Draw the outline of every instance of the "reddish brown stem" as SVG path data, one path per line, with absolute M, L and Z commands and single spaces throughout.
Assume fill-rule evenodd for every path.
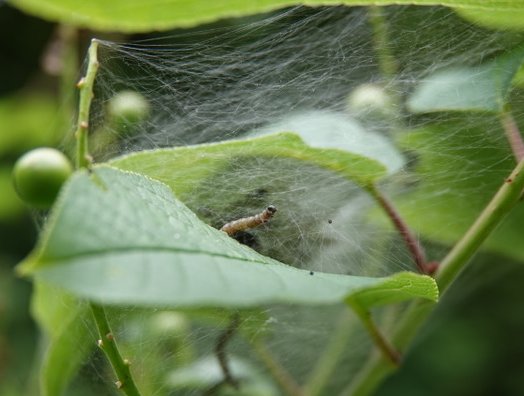
M 378 189 L 374 184 L 371 188 L 371 193 L 386 213 L 401 236 L 410 252 L 417 267 L 421 273 L 430 273 L 426 260 L 425 253 L 422 247 L 407 225 L 393 205 Z
M 524 142 L 523 140 L 517 124 L 510 110 L 503 110 L 500 115 L 502 125 L 511 148 L 515 157 L 518 163 L 524 158 Z

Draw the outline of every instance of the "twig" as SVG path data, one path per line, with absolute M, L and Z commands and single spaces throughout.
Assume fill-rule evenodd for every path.
M 288 396 L 305 396 L 303 391 L 293 378 L 279 362 L 274 357 L 262 342 L 257 340 L 252 344 L 254 349 L 261 361 L 265 364 L 275 381 Z
M 385 337 L 380 331 L 373 320 L 369 311 L 360 307 L 361 306 L 351 304 L 354 311 L 361 320 L 376 346 L 381 351 L 382 355 L 390 361 L 394 366 L 398 366 L 401 360 L 401 356 L 399 352 Z
M 508 178 L 506 178 L 502 186 L 465 234 L 447 255 L 441 263 L 436 274 L 436 280 L 442 293 L 447 288 L 480 247 L 487 238 L 502 221 L 509 212 L 519 201 L 524 188 L 524 160 L 521 160 Z
M 389 45 L 390 41 L 387 27 L 387 23 L 384 17 L 382 7 L 372 5 L 368 7 L 369 20 L 373 31 L 373 38 L 374 46 L 379 62 L 380 71 L 387 81 L 390 81 L 394 79 L 397 72 L 398 67 L 396 59 L 392 54 Z
M 240 317 L 238 313 L 235 313 L 232 317 L 230 324 L 227 328 L 221 335 L 218 339 L 216 344 L 215 351 L 220 366 L 223 374 L 224 379 L 223 383 L 228 383 L 236 389 L 238 389 L 238 381 L 234 379 L 230 370 L 227 359 L 226 351 L 225 349 L 228 343 L 232 338 L 235 334 L 239 326 L 240 322 Z
M 524 160 L 521 160 L 473 224 L 460 240 L 445 257 L 437 271 L 435 278 L 442 294 L 448 288 L 475 254 L 486 239 L 502 222 L 511 209 L 519 202 L 524 186 Z M 372 356 L 358 376 L 341 394 L 356 396 L 369 394 L 375 389 L 385 376 L 391 372 L 392 368 L 383 357 Z M 422 324 L 427 318 L 433 309 L 434 305 L 425 301 L 416 301 L 409 308 L 403 316 L 395 330 L 393 342 L 397 347 L 404 347 L 409 344 Z
M 118 389 L 128 396 L 140 396 L 140 392 L 138 390 L 131 374 L 128 361 L 123 359 L 119 351 L 114 337 L 112 333 L 103 307 L 92 302 L 90 305 L 100 337 L 98 341 L 98 346 L 102 349 L 109 361 L 116 375 L 117 379 L 115 383 Z
M 98 40 L 92 39 L 88 52 L 88 64 L 85 76 L 76 84 L 80 92 L 79 109 L 77 127 L 75 134 L 77 141 L 77 149 L 76 164 L 77 168 L 82 168 L 90 166 L 91 161 L 88 149 L 88 141 L 89 119 L 90 108 L 93 97 L 93 87 L 96 75 L 99 65 L 97 58 Z
M 77 129 L 75 136 L 77 140 L 77 156 L 76 161 L 77 168 L 84 168 L 89 166 L 90 162 L 87 143 L 88 139 L 89 117 L 90 107 L 93 96 L 93 86 L 99 64 L 97 58 L 98 41 L 93 39 L 89 48 L 88 55 L 88 65 L 85 77 L 78 82 L 77 86 L 80 90 L 80 95 L 78 121 Z M 117 379 L 115 383 L 118 389 L 125 393 L 128 396 L 141 396 L 137 388 L 129 368 L 129 362 L 123 359 L 119 351 L 109 325 L 103 306 L 91 302 L 90 306 L 100 337 L 98 345 L 104 352 L 115 372 Z
M 515 119 L 509 109 L 504 109 L 500 114 L 501 123 L 505 132 L 506 136 L 517 162 L 518 162 L 524 158 L 524 142 Z
M 379 190 L 376 185 L 371 185 L 369 190 L 371 194 L 384 210 L 399 233 L 403 239 L 417 267 L 421 273 L 429 273 L 424 251 L 417 239 L 412 233 L 405 221 L 402 218 L 400 214 L 389 200 Z

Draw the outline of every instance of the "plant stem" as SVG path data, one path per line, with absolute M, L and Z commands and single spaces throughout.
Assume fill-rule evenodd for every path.
M 110 363 L 117 377 L 116 386 L 128 396 L 141 396 L 136 386 L 130 371 L 129 362 L 123 359 L 119 351 L 115 340 L 110 328 L 103 306 L 93 303 L 90 304 L 90 305 L 100 337 L 98 345 L 104 352 Z
M 504 109 L 500 114 L 501 123 L 505 132 L 506 136 L 517 162 L 521 161 L 524 157 L 524 142 L 515 119 L 509 109 Z
M 305 394 L 301 388 L 286 370 L 274 357 L 271 353 L 261 341 L 255 341 L 252 345 L 259 358 L 266 366 L 274 379 L 287 396 L 305 396 Z
M 238 313 L 235 313 L 232 317 L 231 321 L 229 325 L 226 330 L 222 333 L 218 340 L 215 348 L 215 352 L 224 377 L 223 383 L 227 383 L 234 387 L 234 388 L 238 388 L 238 383 L 233 377 L 228 364 L 227 359 L 225 348 L 228 343 L 234 335 L 239 327 L 240 321 L 240 317 Z
M 77 141 L 77 149 L 76 164 L 77 168 L 82 168 L 90 166 L 91 161 L 88 149 L 88 141 L 89 119 L 90 108 L 93 97 L 93 87 L 96 75 L 99 65 L 97 58 L 98 40 L 92 39 L 88 52 L 88 64 L 85 76 L 81 78 L 77 85 L 80 91 L 79 110 L 77 124 L 77 128 L 75 134 Z
M 393 346 L 384 336 L 380 331 L 373 320 L 369 311 L 361 308 L 357 305 L 352 305 L 354 312 L 358 315 L 375 344 L 385 358 L 389 360 L 394 366 L 398 366 L 400 364 L 401 356 L 400 354 Z
M 515 205 L 520 201 L 524 187 L 524 160 L 521 160 L 470 228 L 446 256 L 440 265 L 435 276 L 441 293 L 445 292 L 487 238 L 496 228 Z M 369 395 L 393 369 L 383 357 L 375 355 L 370 358 L 357 378 L 346 388 L 342 394 L 356 396 Z M 411 342 L 420 327 L 432 311 L 435 304 L 425 301 L 414 301 L 400 320 L 393 337 L 393 344 L 398 347 L 404 348 Z
M 524 188 L 524 160 L 521 160 L 511 174 L 504 182 L 502 186 L 462 238 L 452 249 L 441 263 L 436 274 L 436 280 L 439 286 L 441 293 L 448 287 L 486 239 L 502 221 L 509 212 L 519 201 Z
M 379 63 L 379 68 L 382 75 L 387 82 L 391 81 L 395 78 L 398 68 L 398 67 L 395 57 L 392 55 L 389 44 L 389 38 L 386 19 L 384 18 L 383 9 L 382 7 L 372 5 L 368 7 L 369 20 L 373 31 L 373 38 L 375 51 L 376 51 Z
M 76 162 L 77 168 L 84 168 L 90 166 L 90 157 L 88 151 L 88 141 L 89 117 L 90 107 L 93 96 L 93 85 L 99 65 L 97 58 L 98 41 L 93 39 L 89 48 L 88 55 L 88 64 L 85 77 L 80 80 L 77 85 L 80 91 L 79 110 L 77 128 L 75 135 L 77 142 L 77 155 Z M 140 396 L 140 395 L 130 371 L 129 362 L 123 359 L 119 351 L 115 340 L 110 328 L 103 306 L 94 303 L 90 303 L 90 307 L 100 336 L 98 343 L 99 347 L 103 350 L 111 365 L 117 377 L 116 386 L 128 396 Z
M 403 239 L 417 267 L 421 273 L 427 273 L 427 263 L 424 251 L 417 239 L 413 234 L 406 223 L 402 218 L 400 214 L 393 205 L 391 201 L 389 201 L 385 195 L 383 195 L 375 185 L 371 185 L 369 191 L 374 198 L 383 209 Z
M 58 54 L 51 55 L 55 57 L 59 56 L 60 67 L 59 71 L 59 101 L 61 110 L 60 119 L 60 128 L 57 129 L 60 138 L 63 138 L 65 133 L 69 134 L 72 122 L 75 115 L 75 102 L 73 99 L 72 91 L 73 81 L 76 79 L 78 71 L 78 38 L 77 29 L 72 26 L 63 24 L 58 26 L 57 31 L 57 40 L 60 49 Z
M 336 368 L 339 360 L 343 354 L 354 324 L 356 323 L 353 319 L 349 309 L 344 309 L 340 317 L 334 332 L 324 352 L 318 360 L 309 378 L 307 385 L 305 385 L 305 393 L 309 396 L 315 396 L 319 394 L 328 381 L 333 372 Z

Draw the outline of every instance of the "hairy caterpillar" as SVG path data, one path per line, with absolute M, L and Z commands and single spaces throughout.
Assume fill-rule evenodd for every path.
M 270 220 L 277 210 L 275 206 L 270 205 L 262 212 L 256 215 L 239 219 L 228 223 L 221 227 L 221 231 L 226 232 L 229 236 L 233 235 L 238 232 L 253 228 L 257 226 L 265 223 Z

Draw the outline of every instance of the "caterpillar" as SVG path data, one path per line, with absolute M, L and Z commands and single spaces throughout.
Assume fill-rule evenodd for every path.
M 220 230 L 225 232 L 231 236 L 238 232 L 253 228 L 257 226 L 268 222 L 273 216 L 277 210 L 275 206 L 269 205 L 265 210 L 260 213 L 253 216 L 247 217 L 232 221 L 224 225 Z

